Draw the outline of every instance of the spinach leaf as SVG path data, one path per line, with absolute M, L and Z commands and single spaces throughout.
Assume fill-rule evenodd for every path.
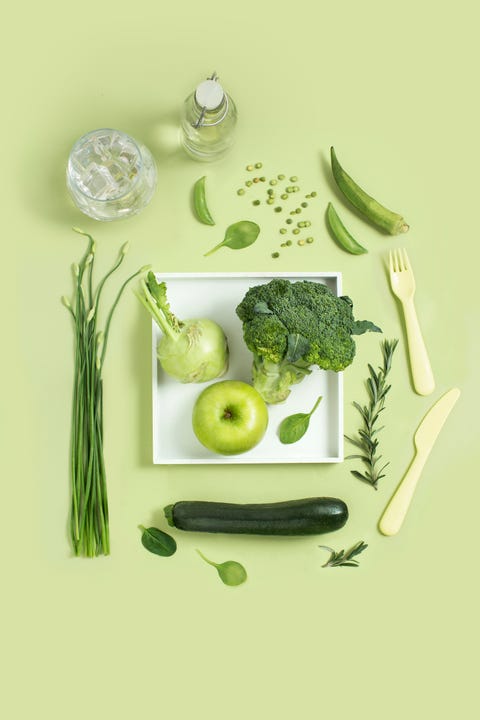
M 210 255 L 221 247 L 227 247 L 236 250 L 246 248 L 255 242 L 260 232 L 260 227 L 255 222 L 243 220 L 229 226 L 226 230 L 224 240 L 209 251 L 203 255 L 206 256 Z
M 177 547 L 175 539 L 166 533 L 154 527 L 145 528 L 143 525 L 139 525 L 139 528 L 142 532 L 141 540 L 143 545 L 149 552 L 166 557 L 173 555 L 176 551 Z
M 284 418 L 279 427 L 279 439 L 284 444 L 291 444 L 301 439 L 308 430 L 310 419 L 322 399 L 320 395 L 315 404 L 309 413 L 296 413 Z

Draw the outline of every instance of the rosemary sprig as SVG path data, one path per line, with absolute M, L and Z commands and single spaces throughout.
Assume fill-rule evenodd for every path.
M 354 469 L 351 472 L 354 477 L 365 482 L 378 489 L 378 481 L 385 476 L 384 471 L 388 464 L 379 465 L 382 456 L 377 454 L 379 441 L 377 435 L 384 428 L 376 426 L 378 419 L 385 406 L 385 398 L 391 387 L 386 381 L 391 368 L 393 355 L 398 343 L 398 339 L 383 341 L 381 345 L 383 360 L 383 365 L 376 370 L 368 363 L 369 375 L 366 381 L 369 403 L 363 406 L 356 402 L 352 403 L 358 411 L 363 421 L 363 427 L 359 429 L 357 437 L 344 436 L 349 442 L 361 450 L 360 454 L 349 455 L 346 459 L 359 459 L 364 463 L 365 467 L 364 473 Z
M 362 541 L 360 541 L 347 551 L 343 550 L 337 552 L 327 546 L 320 545 L 319 547 L 327 550 L 331 553 L 330 557 L 322 567 L 337 567 L 341 566 L 358 567 L 359 562 L 354 558 L 366 549 L 368 545 Z

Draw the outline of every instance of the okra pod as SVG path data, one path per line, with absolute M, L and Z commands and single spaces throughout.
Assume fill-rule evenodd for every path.
M 335 239 L 342 248 L 351 253 L 357 255 L 367 253 L 367 249 L 362 246 L 356 241 L 343 224 L 333 206 L 329 201 L 327 209 L 327 218 L 328 224 L 333 234 Z
M 193 203 L 195 214 L 198 220 L 204 224 L 213 226 L 215 223 L 211 215 L 207 205 L 206 198 L 205 184 L 206 176 L 204 176 L 195 182 L 193 193 Z
M 409 227 L 402 216 L 400 214 L 393 212 L 382 205 L 367 193 L 344 171 L 337 158 L 333 147 L 331 147 L 331 165 L 334 178 L 339 188 L 348 200 L 370 221 L 390 234 L 394 235 L 407 232 Z

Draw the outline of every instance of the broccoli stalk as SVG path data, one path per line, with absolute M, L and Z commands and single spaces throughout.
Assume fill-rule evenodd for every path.
M 299 382 L 311 372 L 311 367 L 315 365 L 325 370 L 340 371 L 352 363 L 355 353 L 355 342 L 351 336 L 369 331 L 382 332 L 379 328 L 369 321 L 355 321 L 352 310 L 352 301 L 346 296 L 338 297 L 326 286 L 318 282 L 306 281 L 293 282 L 278 277 L 268 283 L 251 287 L 235 311 L 243 324 L 243 334 L 246 345 L 253 354 L 252 376 L 254 386 L 268 404 L 276 404 L 286 399 L 290 392 L 290 386 Z

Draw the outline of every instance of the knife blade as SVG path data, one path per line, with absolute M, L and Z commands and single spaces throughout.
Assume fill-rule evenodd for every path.
M 379 522 L 379 529 L 381 533 L 388 536 L 395 535 L 401 528 L 411 502 L 417 484 L 426 461 L 444 424 L 460 395 L 460 389 L 452 388 L 441 397 L 430 409 L 419 424 L 414 437 L 416 452 L 412 461 L 406 473 L 391 498 Z

